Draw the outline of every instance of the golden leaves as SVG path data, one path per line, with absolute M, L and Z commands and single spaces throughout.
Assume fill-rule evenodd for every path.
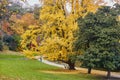
M 30 26 L 28 30 L 28 31 L 25 32 L 22 37 L 23 37 L 23 44 L 22 44 L 25 48 L 25 45 L 27 49 L 31 51 L 37 51 L 47 57 L 51 60 L 60 60 L 67 61 L 69 57 L 68 56 L 68 55 L 73 54 L 77 54 L 77 53 L 73 51 L 73 44 L 76 39 L 76 37 L 74 35 L 77 29 L 78 29 L 78 25 L 76 21 L 77 18 L 79 17 L 83 17 L 89 12 L 95 12 L 98 7 L 97 5 L 93 4 L 94 3 L 93 0 L 82 0 L 81 3 L 76 0 L 75 1 L 77 2 L 75 3 L 74 4 L 74 0 L 70 0 L 70 4 L 72 4 L 72 12 L 68 15 L 66 15 L 65 7 L 66 1 L 67 0 L 58 0 L 54 2 L 52 1 L 54 0 L 45 0 L 45 1 L 44 5 L 40 11 L 40 17 L 39 17 L 42 24 L 39 28 L 33 28 L 36 26 Z M 36 38 L 41 34 L 39 42 L 37 40 L 36 42 Z M 31 45 L 35 45 L 30 47 L 30 49 L 27 45 L 29 44 L 29 46 Z M 26 54 L 28 54 L 27 52 Z

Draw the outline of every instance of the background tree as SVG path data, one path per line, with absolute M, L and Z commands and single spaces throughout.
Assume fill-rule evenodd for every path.
M 30 13 L 25 13 L 24 15 L 16 14 L 11 15 L 10 20 L 12 22 L 11 27 L 12 30 L 16 33 L 20 35 L 24 33 L 25 31 L 26 29 L 27 31 L 28 26 L 31 25 L 35 25 L 36 23 L 36 21 L 34 17 L 34 14 Z
M 7 18 L 7 11 L 8 1 L 6 0 L 1 0 L 0 3 L 0 24 L 2 20 Z
M 18 11 L 19 9 L 18 8 L 18 4 L 16 7 L 16 4 L 12 4 L 11 5 L 10 0 L 1 0 L 0 3 L 0 35 L 1 39 L 0 37 L 1 42 L 0 40 L 1 44 L 0 43 L 1 47 L 2 47 L 6 46 L 6 42 L 4 40 L 5 37 L 8 37 L 5 35 L 13 36 L 13 32 L 10 26 L 10 22 L 11 23 L 9 19 L 12 14 L 14 13 L 18 13 L 17 9 Z M 13 8 L 13 5 L 15 10 L 10 9 Z M 4 49 L 3 47 L 2 49 Z M 20 6 L 19 5 L 19 7 L 20 7 Z M 16 42 L 16 44 L 17 44 L 17 43 Z M 11 45 L 11 47 L 12 47 L 12 46 Z
M 79 57 L 81 60 L 84 66 L 88 68 L 88 73 L 91 73 L 91 68 L 96 68 L 96 67 L 105 69 L 106 71 L 107 69 L 107 78 L 110 78 L 110 72 L 113 70 L 118 69 L 116 68 L 120 67 L 120 41 L 119 43 L 120 37 L 120 20 L 119 22 L 118 17 L 120 13 L 120 5 L 116 5 L 116 6 L 112 8 L 110 7 L 103 7 L 98 10 L 95 14 L 91 13 L 90 13 L 86 16 L 84 18 L 80 18 L 78 19 L 78 23 L 80 28 L 79 29 L 79 36 L 76 42 L 76 47 L 74 47 L 78 50 L 82 50 L 84 54 Z
M 5 34 L 3 27 L 6 28 L 4 27 L 8 27 L 8 25 L 7 21 L 9 17 L 8 10 L 7 11 L 8 4 L 9 4 L 7 0 L 1 0 L 0 3 L 0 40 L 1 44 L 0 45 L 2 51 L 3 49 L 3 44 L 4 46 L 3 39 L 3 38 Z
M 25 8 L 24 9 L 20 3 L 11 3 L 13 2 L 9 3 L 9 8 L 8 6 L 9 14 L 13 15 L 12 14 L 14 13 L 15 14 L 21 14 L 21 15 L 26 13 L 27 11 Z

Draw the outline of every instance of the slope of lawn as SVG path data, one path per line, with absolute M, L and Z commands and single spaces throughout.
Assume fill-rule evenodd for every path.
M 31 60 L 24 58 L 26 57 L 16 55 L 0 54 L 0 80 L 99 80 L 101 79 L 97 79 L 97 77 L 91 75 L 83 74 L 77 73 L 79 74 L 57 74 L 45 73 L 42 71 L 49 70 L 55 70 L 59 69 L 59 68 L 52 66 L 47 65 L 36 60 Z M 4 79 L 2 79 L 2 77 L 7 77 Z

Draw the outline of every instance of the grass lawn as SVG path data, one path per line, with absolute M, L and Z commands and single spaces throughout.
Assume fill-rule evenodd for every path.
M 60 69 L 60 70 L 62 69 L 53 66 L 47 65 L 36 60 L 33 60 L 25 59 L 25 57 L 16 55 L 0 54 L 0 80 L 100 80 L 100 77 L 97 77 L 92 75 L 77 73 L 79 74 L 66 74 L 58 73 L 60 74 L 56 73 L 47 73 L 43 71 L 46 71 L 52 70 L 54 71 Z

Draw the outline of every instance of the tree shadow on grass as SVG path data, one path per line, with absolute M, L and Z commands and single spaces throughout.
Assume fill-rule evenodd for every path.
M 106 78 L 108 77 L 104 76 L 97 76 L 100 80 L 120 80 L 120 77 L 112 77 L 109 79 Z

